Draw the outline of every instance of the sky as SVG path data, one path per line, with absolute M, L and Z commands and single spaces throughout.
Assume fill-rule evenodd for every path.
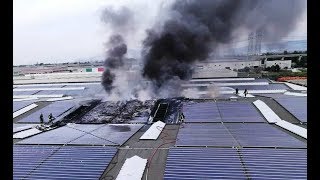
M 141 43 L 145 35 L 145 29 L 154 25 L 159 14 L 173 0 L 78 0 L 13 0 L 13 65 L 19 65 L 41 63 L 75 62 L 81 60 L 102 60 L 106 51 L 105 44 L 112 30 L 101 21 L 101 14 L 104 8 L 112 6 L 116 9 L 122 6 L 127 6 L 133 11 L 136 18 L 137 28 L 136 32 L 128 35 L 128 56 L 137 56 L 141 47 Z M 307 12 L 305 12 L 294 31 L 288 35 L 290 40 L 295 39 L 306 39 L 307 31 Z M 239 37 L 239 39 L 245 39 L 248 37 Z

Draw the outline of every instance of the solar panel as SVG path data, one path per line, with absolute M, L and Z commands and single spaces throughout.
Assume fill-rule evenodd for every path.
M 73 90 L 71 91 L 63 91 L 62 94 L 69 96 L 75 96 L 82 95 L 85 90 Z
M 212 102 L 208 103 L 208 102 L 204 103 L 197 103 L 186 105 L 183 106 L 183 112 L 185 116 L 185 121 L 188 122 L 221 122 L 220 114 L 219 113 L 216 103 Z
M 239 123 L 227 123 L 229 124 L 224 124 L 228 129 L 234 138 L 239 142 L 241 146 L 246 147 L 283 147 L 302 148 L 306 148 L 306 144 L 301 141 L 282 131 L 276 128 L 269 124 L 261 123 L 245 123 L 247 124 Z
M 219 123 L 203 123 L 201 124 L 186 124 L 180 127 L 179 132 L 177 137 L 176 146 L 226 146 L 231 147 L 239 145 L 237 143 L 232 136 L 228 131 L 223 124 Z
M 307 149 L 267 149 L 265 148 L 261 149 L 251 148 L 249 149 L 240 149 L 244 163 L 245 168 L 246 167 L 248 175 L 250 179 L 307 179 Z
M 280 93 L 282 94 L 276 93 L 278 94 L 270 94 L 266 93 L 262 94 L 261 94 L 258 93 L 253 95 L 257 95 L 266 97 L 275 98 L 273 99 L 278 98 L 291 98 L 294 96 L 287 95 Z
M 270 84 L 268 85 L 248 85 L 242 86 L 244 85 L 240 86 L 229 86 L 227 87 L 231 87 L 235 89 L 238 88 L 240 90 L 248 89 L 249 90 L 285 90 L 290 89 L 289 87 L 284 84 Z M 250 91 L 249 92 L 250 94 Z
M 35 102 L 33 101 L 19 101 L 17 102 L 13 102 L 13 112 L 14 112 L 27 106 Z
M 165 171 L 164 175 L 164 179 L 246 179 L 238 154 L 236 149 L 228 148 L 170 148 L 167 159 Z
M 20 86 L 16 87 L 16 89 L 25 89 L 40 88 L 60 88 L 64 85 L 56 85 L 56 83 L 53 87 L 53 85 L 48 85 L 50 84 L 46 85 L 41 84 L 41 86 L 33 85 L 34 86 L 30 85 Z
M 34 124 L 13 124 L 13 133 L 14 133 L 28 129 L 30 129 L 36 125 Z
M 87 134 L 71 142 L 70 144 L 82 144 L 103 145 L 121 145 L 125 142 L 144 125 L 142 124 L 109 124 L 105 126 L 104 126 L 93 131 L 89 134 Z
M 31 137 L 22 141 L 17 142 L 17 144 L 66 144 L 82 136 L 88 132 L 92 131 L 98 128 L 104 126 L 102 125 L 80 125 L 76 124 L 69 127 L 70 126 L 65 126 L 49 131 Z
M 307 122 L 307 97 L 293 97 L 291 98 L 276 98 L 275 100 L 281 104 L 284 107 L 292 114 L 298 119 L 302 122 L 308 123 Z
M 133 119 L 128 122 L 132 123 L 147 123 L 148 117 L 134 117 Z
M 32 146 L 14 145 L 13 148 L 13 179 L 22 179 L 27 176 L 38 166 L 55 151 L 56 151 L 58 147 L 56 146 Z
M 42 90 L 37 93 L 35 94 L 37 95 L 41 95 L 56 94 L 63 94 L 63 92 L 62 91 L 52 90 Z
M 18 122 L 39 123 L 40 121 L 40 114 L 42 113 L 44 117 L 44 122 L 48 122 L 48 116 L 51 112 L 56 119 L 58 117 L 75 106 L 75 103 L 72 101 L 56 101 L 58 102 L 53 102 L 53 103 L 47 106 L 46 106 L 38 111 L 37 111 L 22 119 Z
M 15 96 L 16 95 L 31 95 L 35 94 L 39 92 L 40 91 L 36 90 L 34 91 L 13 91 L 13 95 Z
M 101 84 L 90 84 L 88 85 L 81 85 L 81 87 L 85 87 L 85 89 L 80 92 L 79 91 L 77 92 L 71 92 L 69 93 L 74 93 L 74 95 L 81 95 L 83 96 L 95 94 L 99 94 L 104 93 L 104 90 Z M 72 85 L 69 85 L 65 86 L 65 88 L 70 87 L 79 87 L 80 85 L 78 86 Z M 66 94 L 69 95 L 73 95 L 71 94 Z
M 103 125 L 75 124 L 61 127 L 29 138 L 22 141 L 16 142 L 19 144 L 66 144 L 87 145 L 121 145 L 126 141 L 144 125 L 142 124 L 113 124 Z
M 223 122 L 266 122 L 261 115 L 253 105 L 249 102 L 218 102 L 217 105 Z
M 13 171 L 16 175 L 14 179 L 22 179 L 19 177 L 26 177 L 23 179 L 99 179 L 102 174 L 117 151 L 117 148 L 108 147 L 86 146 L 56 146 L 54 152 L 49 150 L 45 150 L 45 155 L 43 159 L 41 159 L 40 163 L 36 163 L 32 166 L 28 166 L 28 161 L 23 161 L 25 153 L 22 151 L 18 153 L 14 153 L 14 156 L 18 154 L 23 159 L 18 159 L 14 162 L 14 168 Z M 24 150 L 27 151 L 31 148 L 40 149 L 46 148 L 50 150 L 50 146 L 24 146 Z M 39 152 L 34 152 L 33 156 L 39 155 Z M 19 170 L 15 164 L 20 164 Z M 17 171 L 21 172 L 19 176 L 17 176 Z M 35 157 L 28 156 L 30 160 Z

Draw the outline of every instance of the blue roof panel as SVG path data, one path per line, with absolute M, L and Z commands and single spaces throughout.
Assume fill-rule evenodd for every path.
M 246 179 L 240 160 L 239 156 L 236 149 L 230 148 L 170 148 L 167 159 L 164 177 L 165 180 L 170 179 Z
M 268 149 L 264 148 L 262 149 L 252 148 L 249 149 L 240 149 L 240 154 L 242 154 L 242 158 L 250 179 L 307 179 L 307 149 Z
M 41 159 L 41 163 L 32 166 L 28 166 L 28 162 L 22 158 L 15 161 L 13 170 L 16 175 L 14 179 L 19 179 L 25 177 L 24 179 L 99 179 L 117 151 L 117 149 L 112 147 L 82 146 L 55 146 L 54 151 L 49 148 L 45 149 L 45 158 Z M 27 152 L 30 148 L 41 149 L 49 146 L 24 146 Z M 27 157 L 24 152 L 15 152 L 14 156 L 18 154 L 22 157 Z M 39 152 L 35 152 L 34 156 L 39 155 L 40 150 Z M 17 168 L 17 165 L 19 164 L 21 168 Z M 21 174 L 17 173 L 18 172 L 22 172 Z
M 234 139 L 230 133 L 228 131 L 223 124 L 219 123 L 203 123 L 199 124 L 187 124 L 181 125 L 181 127 L 177 136 L 176 146 L 227 146 L 231 147 L 233 146 L 237 146 L 238 144 Z
M 307 122 L 307 97 L 294 97 L 290 98 L 276 98 L 275 100 L 278 102 L 292 114 L 298 119 L 302 122 L 308 123 Z

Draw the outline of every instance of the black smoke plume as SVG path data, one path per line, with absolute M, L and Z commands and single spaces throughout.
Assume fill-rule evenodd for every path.
M 244 29 L 250 32 L 260 29 L 264 29 L 264 40 L 271 40 L 278 39 L 286 35 L 293 30 L 298 19 L 305 9 L 306 2 L 302 0 L 176 0 L 173 4 L 168 18 L 162 25 L 158 25 L 147 31 L 147 36 L 143 43 L 143 54 L 144 65 L 142 74 L 146 78 L 153 81 L 157 90 L 165 85 L 167 81 L 176 78 L 183 80 L 189 79 L 192 75 L 192 69 L 194 62 L 206 60 L 210 54 L 220 45 L 229 43 L 234 39 L 237 32 Z
M 105 70 L 102 76 L 102 84 L 106 92 L 110 93 L 113 88 L 113 84 L 116 77 L 115 72 L 124 65 L 124 57 L 127 52 L 127 46 L 124 39 L 122 34 L 126 34 L 131 29 L 131 18 L 133 17 L 133 13 L 126 7 L 122 7 L 118 10 L 114 10 L 112 7 L 108 7 L 102 12 L 101 20 L 110 27 L 113 31 L 106 45 L 108 49 L 107 52 L 107 57 L 104 63 Z
M 112 89 L 112 84 L 114 80 L 115 76 L 115 74 L 111 71 L 114 71 L 123 66 L 123 62 L 124 56 L 127 52 L 127 47 L 121 35 L 112 35 L 109 40 L 107 44 L 109 48 L 107 52 L 108 57 L 106 59 L 104 63 L 105 69 L 105 70 L 102 77 L 102 84 L 104 88 L 109 93 Z

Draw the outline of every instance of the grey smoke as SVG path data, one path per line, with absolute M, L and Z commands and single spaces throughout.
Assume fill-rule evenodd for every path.
M 133 13 L 129 9 L 125 7 L 121 7 L 119 10 L 115 10 L 115 9 L 111 7 L 107 7 L 102 13 L 101 20 L 108 26 L 112 29 L 112 33 L 109 38 L 108 42 L 106 43 L 107 53 L 107 57 L 104 63 L 105 70 L 102 76 L 102 84 L 106 92 L 110 93 L 114 87 L 114 83 L 116 76 L 116 71 L 121 68 L 124 64 L 125 55 L 127 52 L 127 46 L 123 37 L 123 33 L 124 34 L 128 33 L 131 28 L 131 22 L 133 17 Z
M 168 18 L 161 27 L 156 26 L 148 30 L 147 35 L 143 43 L 144 48 L 143 53 L 144 66 L 142 71 L 144 77 L 154 82 L 155 91 L 161 89 L 169 80 L 177 78 L 181 80 L 186 80 L 191 78 L 193 64 L 198 61 L 203 61 L 207 59 L 209 54 L 215 51 L 219 45 L 228 43 L 235 39 L 234 34 L 241 29 L 246 29 L 249 33 L 258 29 L 264 29 L 264 39 L 265 41 L 281 38 L 291 32 L 295 26 L 297 20 L 305 9 L 306 2 L 302 0 L 176 0 L 172 7 Z
M 157 22 L 154 26 L 147 29 L 145 38 L 143 42 L 142 56 L 143 66 L 141 70 L 141 77 L 151 81 L 152 86 L 137 84 L 137 87 L 131 87 L 132 91 L 128 92 L 136 96 L 141 89 L 151 89 L 152 92 L 142 92 L 143 96 L 155 95 L 158 97 L 169 96 L 177 96 L 181 93 L 182 89 L 180 85 L 182 81 L 189 80 L 192 76 L 194 63 L 207 60 L 209 56 L 216 56 L 219 46 L 227 44 L 238 38 L 237 35 L 241 32 L 247 31 L 248 34 L 257 30 L 263 29 L 263 41 L 268 42 L 280 39 L 290 33 L 295 27 L 297 21 L 306 8 L 306 1 L 302 0 L 175 0 L 164 16 L 158 16 Z M 134 16 L 137 15 L 126 6 L 116 10 L 113 8 L 106 8 L 101 18 L 106 25 L 111 29 L 112 35 L 107 46 L 107 57 L 105 62 L 106 70 L 103 75 L 102 82 L 107 92 L 111 92 L 118 73 L 124 71 L 123 67 L 127 64 L 126 59 L 127 48 L 126 41 L 138 27 L 137 20 L 144 21 L 144 17 L 138 18 Z M 118 94 L 125 89 L 129 88 L 118 88 Z M 116 84 L 122 86 L 121 82 L 118 80 Z M 129 79 L 128 75 L 125 79 Z
M 110 27 L 114 34 L 115 33 L 122 33 L 122 34 L 126 33 L 130 33 L 130 31 L 134 30 L 134 14 L 129 8 L 125 7 L 121 7 L 118 9 L 116 9 L 112 7 L 106 7 L 102 13 L 101 19 L 104 23 Z

